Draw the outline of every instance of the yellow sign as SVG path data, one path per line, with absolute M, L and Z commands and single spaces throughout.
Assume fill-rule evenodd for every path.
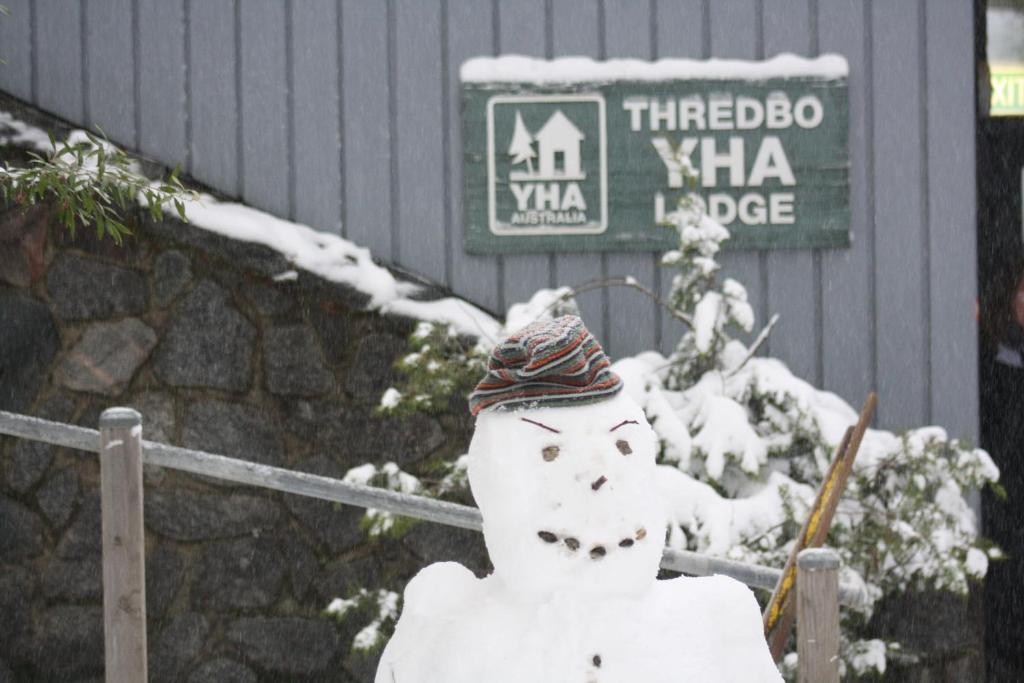
M 1024 63 L 995 63 L 990 65 L 990 81 L 991 85 L 990 116 L 1024 116 Z

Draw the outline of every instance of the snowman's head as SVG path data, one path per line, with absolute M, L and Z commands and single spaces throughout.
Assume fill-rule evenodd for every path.
M 604 594 L 639 592 L 649 587 L 655 578 L 663 547 L 666 516 L 654 487 L 656 438 L 640 407 L 619 389 L 622 382 L 607 369 L 607 358 L 578 321 L 559 319 L 523 336 L 521 367 L 511 369 L 492 358 L 491 375 L 520 377 L 522 368 L 537 367 L 537 356 L 554 354 L 545 334 L 573 338 L 572 330 L 579 327 L 596 348 L 596 352 L 574 351 L 592 363 L 604 364 L 587 382 L 581 382 L 583 401 L 566 403 L 567 394 L 558 391 L 551 406 L 544 401 L 537 382 L 564 388 L 566 380 L 556 371 L 509 384 L 508 396 L 531 395 L 531 402 L 518 401 L 479 410 L 469 454 L 469 477 L 473 495 L 482 512 L 486 544 L 498 577 L 516 590 L 539 594 L 568 589 Z M 610 377 L 616 389 L 593 396 L 593 388 L 607 385 Z M 568 367 L 579 365 L 567 358 Z

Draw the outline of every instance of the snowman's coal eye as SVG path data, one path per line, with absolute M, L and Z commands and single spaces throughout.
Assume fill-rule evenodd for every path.
M 627 455 L 632 454 L 632 450 L 629 443 L 625 440 L 616 440 L 616 446 L 622 455 Z
M 542 449 L 542 456 L 545 461 L 550 462 L 554 460 L 558 457 L 559 453 L 559 446 L 548 446 Z

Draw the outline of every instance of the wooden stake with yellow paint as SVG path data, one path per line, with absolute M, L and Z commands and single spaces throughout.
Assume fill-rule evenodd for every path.
M 868 396 L 862 408 L 857 424 L 847 429 L 838 447 L 811 509 L 791 552 L 779 581 L 763 614 L 764 631 L 773 657 L 777 661 L 781 658 L 795 619 L 795 602 L 792 594 L 796 581 L 796 558 L 802 549 L 822 546 L 827 536 L 828 530 L 852 469 L 860 445 L 876 406 L 876 395 L 872 392 Z

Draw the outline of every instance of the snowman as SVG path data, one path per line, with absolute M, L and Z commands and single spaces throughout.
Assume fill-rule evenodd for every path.
M 481 580 L 457 562 L 436 563 L 420 571 L 406 587 L 402 614 L 380 660 L 375 683 L 694 683 L 782 681 L 764 641 L 758 605 L 748 587 L 726 576 L 656 580 L 665 537 L 666 508 L 654 491 L 656 437 L 640 407 L 626 395 L 603 350 L 577 316 L 568 316 L 531 324 L 499 344 L 491 355 L 487 374 L 469 399 L 477 423 L 469 451 L 469 482 L 483 518 L 483 535 L 495 571 Z

